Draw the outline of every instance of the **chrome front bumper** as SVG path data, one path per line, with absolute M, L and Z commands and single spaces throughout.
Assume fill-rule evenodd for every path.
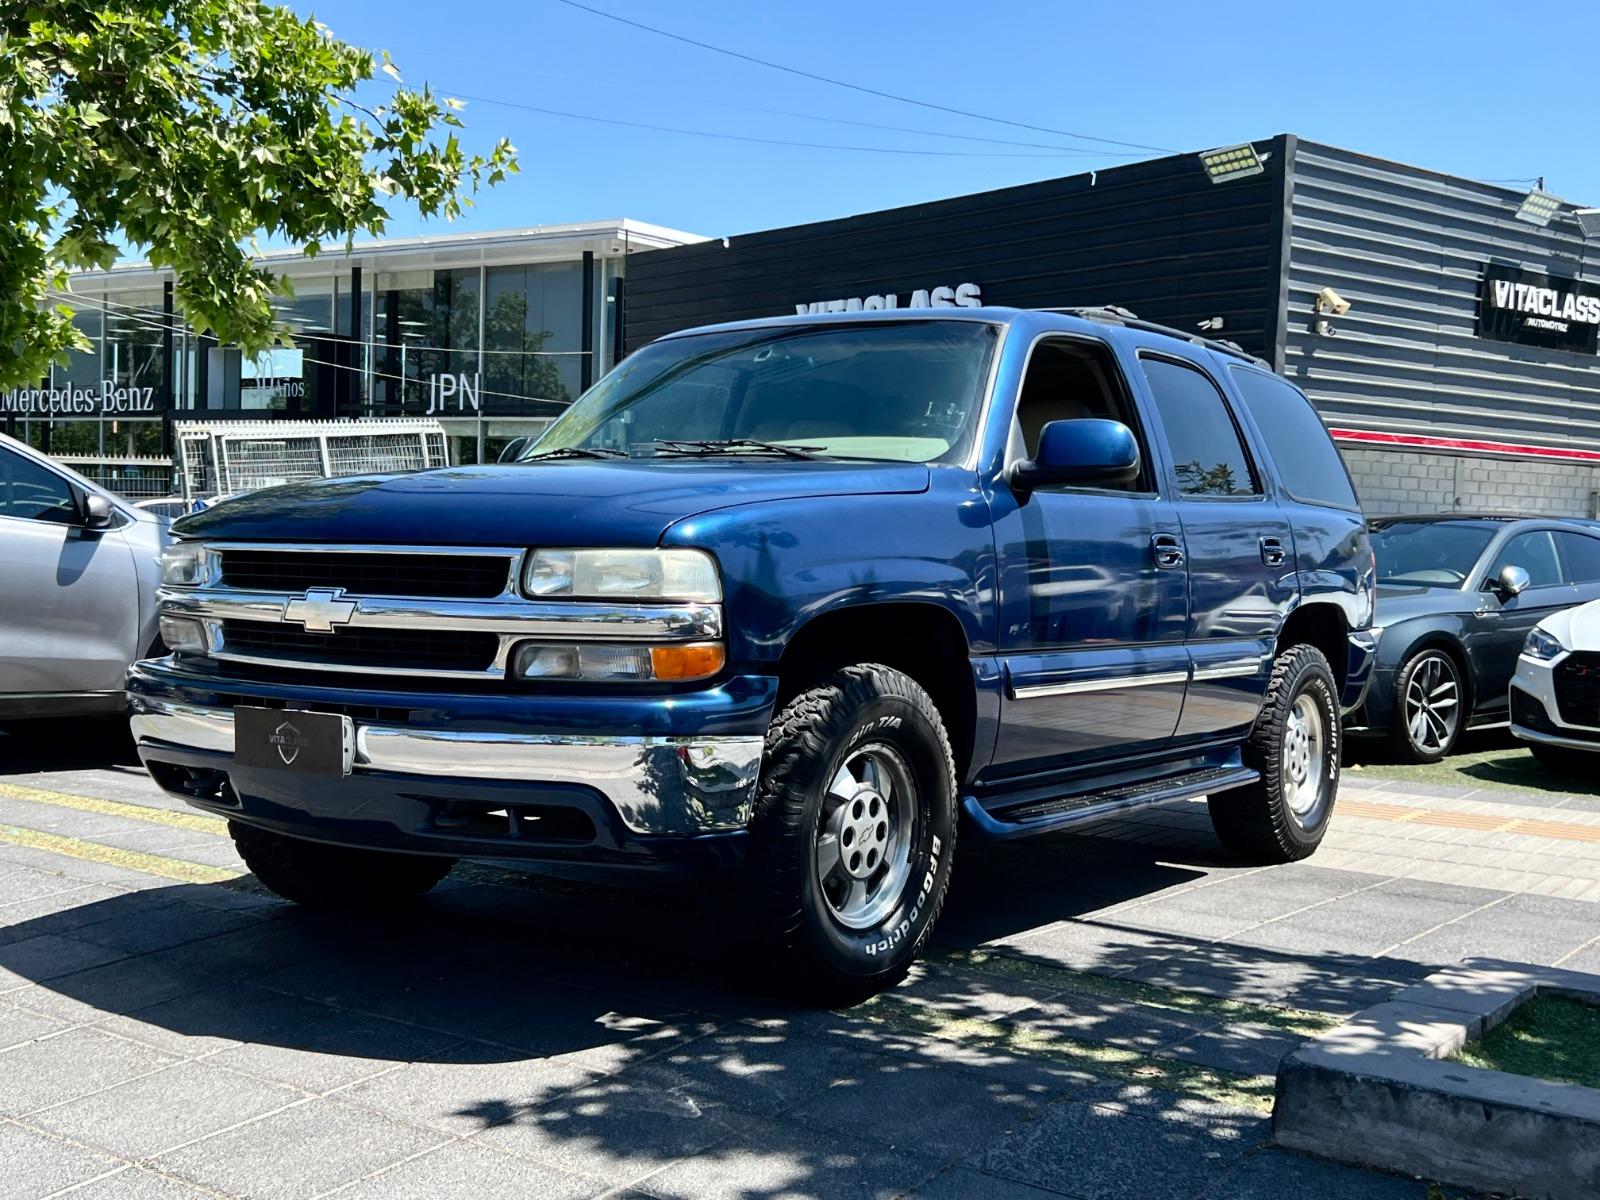
M 630 832 L 648 835 L 683 835 L 739 829 L 748 824 L 765 741 L 761 736 L 617 736 L 516 734 L 463 730 L 431 730 L 356 721 L 354 770 L 447 779 L 517 780 L 584 786 L 603 794 Z M 131 729 L 138 743 L 232 755 L 235 747 L 234 718 L 231 709 L 200 706 L 135 694 L 130 697 Z

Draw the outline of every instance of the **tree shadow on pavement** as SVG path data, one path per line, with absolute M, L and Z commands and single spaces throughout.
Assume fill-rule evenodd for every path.
M 474 1140 L 600 1186 L 644 1185 L 654 1196 L 975 1195 L 1020 1183 L 1090 1196 L 1235 1195 L 1232 1172 L 1279 1193 L 1423 1198 L 1422 1185 L 1315 1163 L 1269 1149 L 1266 1117 L 1207 1091 L 1209 1078 L 1231 1079 L 1219 1015 L 1158 1012 L 1074 990 L 1075 972 L 1223 996 L 1242 995 L 1337 1008 L 1374 980 L 1371 959 L 1285 955 L 1128 929 L 1083 915 L 1199 878 L 1205 871 L 1151 846 L 1082 837 L 964 851 L 944 933 L 928 964 L 888 998 L 846 1013 L 797 1008 L 772 991 L 729 895 L 623 887 L 560 874 L 524 877 L 468 865 L 416 907 L 381 917 L 326 916 L 295 909 L 236 886 L 159 886 L 40 913 L 0 929 L 0 1003 L 318 1094 L 337 1087 L 340 1104 Z M 1197 1066 L 1196 1083 L 1171 1090 L 1145 1085 L 1131 1061 L 1035 1052 L 1055 1030 L 1075 1042 Z M 1005 957 L 1028 971 L 1002 970 L 967 953 L 973 946 L 1044 928 L 1061 930 Z M 391 1195 L 428 1194 L 407 1184 L 400 1164 Z M 1020 1023 L 1034 1040 L 993 1035 Z M 1403 981 L 1407 964 L 1392 965 L 1389 987 Z

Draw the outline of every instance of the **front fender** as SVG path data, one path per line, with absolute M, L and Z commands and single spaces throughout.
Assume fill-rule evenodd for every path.
M 821 614 L 841 607 L 872 603 L 915 602 L 937 605 L 957 617 L 973 655 L 993 654 L 995 553 L 988 507 L 971 474 L 956 468 L 936 468 L 927 493 L 841 496 L 767 502 L 728 508 L 684 519 L 665 531 L 662 544 L 701 547 L 716 555 L 723 575 L 730 664 L 739 671 L 768 670 L 800 627 Z

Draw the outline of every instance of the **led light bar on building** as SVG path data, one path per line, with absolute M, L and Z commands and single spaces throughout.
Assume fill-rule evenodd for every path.
M 1539 227 L 1547 226 L 1559 210 L 1561 202 L 1558 198 L 1535 187 L 1528 193 L 1515 215 L 1517 219 Z
M 1262 174 L 1265 170 L 1264 160 L 1249 143 L 1201 152 L 1199 156 L 1202 166 L 1213 183 L 1221 183 L 1233 179 Z
M 1574 214 L 1584 237 L 1588 239 L 1600 239 L 1600 208 L 1576 209 Z

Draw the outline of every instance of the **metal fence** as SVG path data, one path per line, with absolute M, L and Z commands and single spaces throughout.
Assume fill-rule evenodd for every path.
M 382 419 L 359 421 L 176 422 L 173 427 L 179 451 L 178 486 L 185 498 L 226 496 L 304 480 L 375 472 L 417 470 L 449 465 L 445 434 L 438 421 Z
M 106 490 L 133 501 L 166 497 L 174 494 L 174 461 L 165 457 L 61 456 L 57 460 Z

